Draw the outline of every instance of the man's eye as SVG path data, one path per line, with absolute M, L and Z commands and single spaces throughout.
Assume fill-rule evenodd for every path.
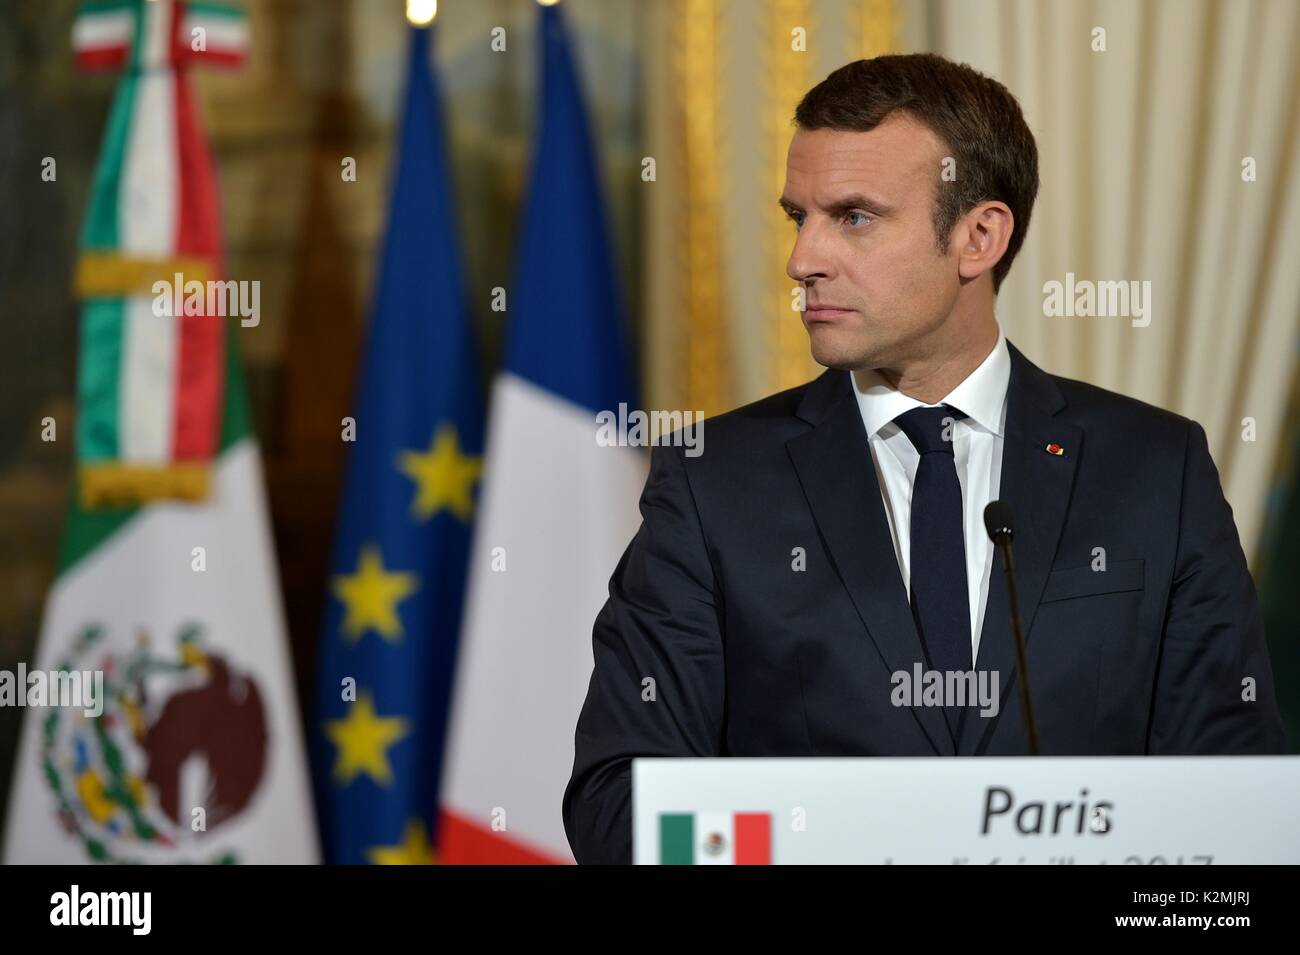
M 856 210 L 851 210 L 845 214 L 845 220 L 848 225 L 862 225 L 869 221 L 869 217 L 866 213 Z M 854 216 L 860 217 L 860 221 L 851 221 Z
M 803 213 L 788 212 L 787 215 L 790 220 L 795 224 L 797 230 L 803 225 Z

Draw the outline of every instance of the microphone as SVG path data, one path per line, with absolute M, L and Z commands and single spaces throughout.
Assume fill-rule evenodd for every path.
M 1015 581 L 1012 545 L 1014 537 L 1014 518 L 1010 506 L 1001 500 L 994 500 L 987 505 L 984 512 L 984 519 L 986 530 L 991 540 L 1002 555 L 1006 578 L 1009 607 L 1019 675 L 1020 696 L 1023 720 L 1027 731 L 1030 755 L 1039 756 L 1039 737 L 1030 694 L 1024 637 Z

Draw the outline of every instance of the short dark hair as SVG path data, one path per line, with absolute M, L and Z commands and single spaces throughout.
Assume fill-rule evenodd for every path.
M 1002 84 L 970 67 L 931 53 L 883 56 L 856 61 L 836 69 L 804 96 L 794 114 L 799 128 L 866 132 L 900 111 L 932 130 L 949 148 L 956 163 L 956 180 L 947 182 L 938 177 L 933 219 L 939 250 L 946 254 L 952 230 L 961 216 L 983 200 L 1003 201 L 1011 210 L 1015 223 L 1005 253 L 993 270 L 994 290 L 998 290 L 1023 242 L 1039 183 L 1037 146 L 1016 99 Z

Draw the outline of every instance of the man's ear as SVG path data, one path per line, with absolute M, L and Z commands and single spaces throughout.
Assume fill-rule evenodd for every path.
M 1014 219 L 1011 211 L 1005 203 L 994 200 L 979 203 L 964 215 L 956 228 L 954 238 L 957 244 L 959 273 L 961 278 L 969 280 L 991 271 L 1005 253 L 1014 227 Z

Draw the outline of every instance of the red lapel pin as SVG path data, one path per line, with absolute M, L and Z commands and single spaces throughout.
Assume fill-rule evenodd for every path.
M 1055 443 L 1046 444 L 1045 450 L 1049 453 L 1058 456 L 1062 456 L 1064 452 L 1063 447 Z

